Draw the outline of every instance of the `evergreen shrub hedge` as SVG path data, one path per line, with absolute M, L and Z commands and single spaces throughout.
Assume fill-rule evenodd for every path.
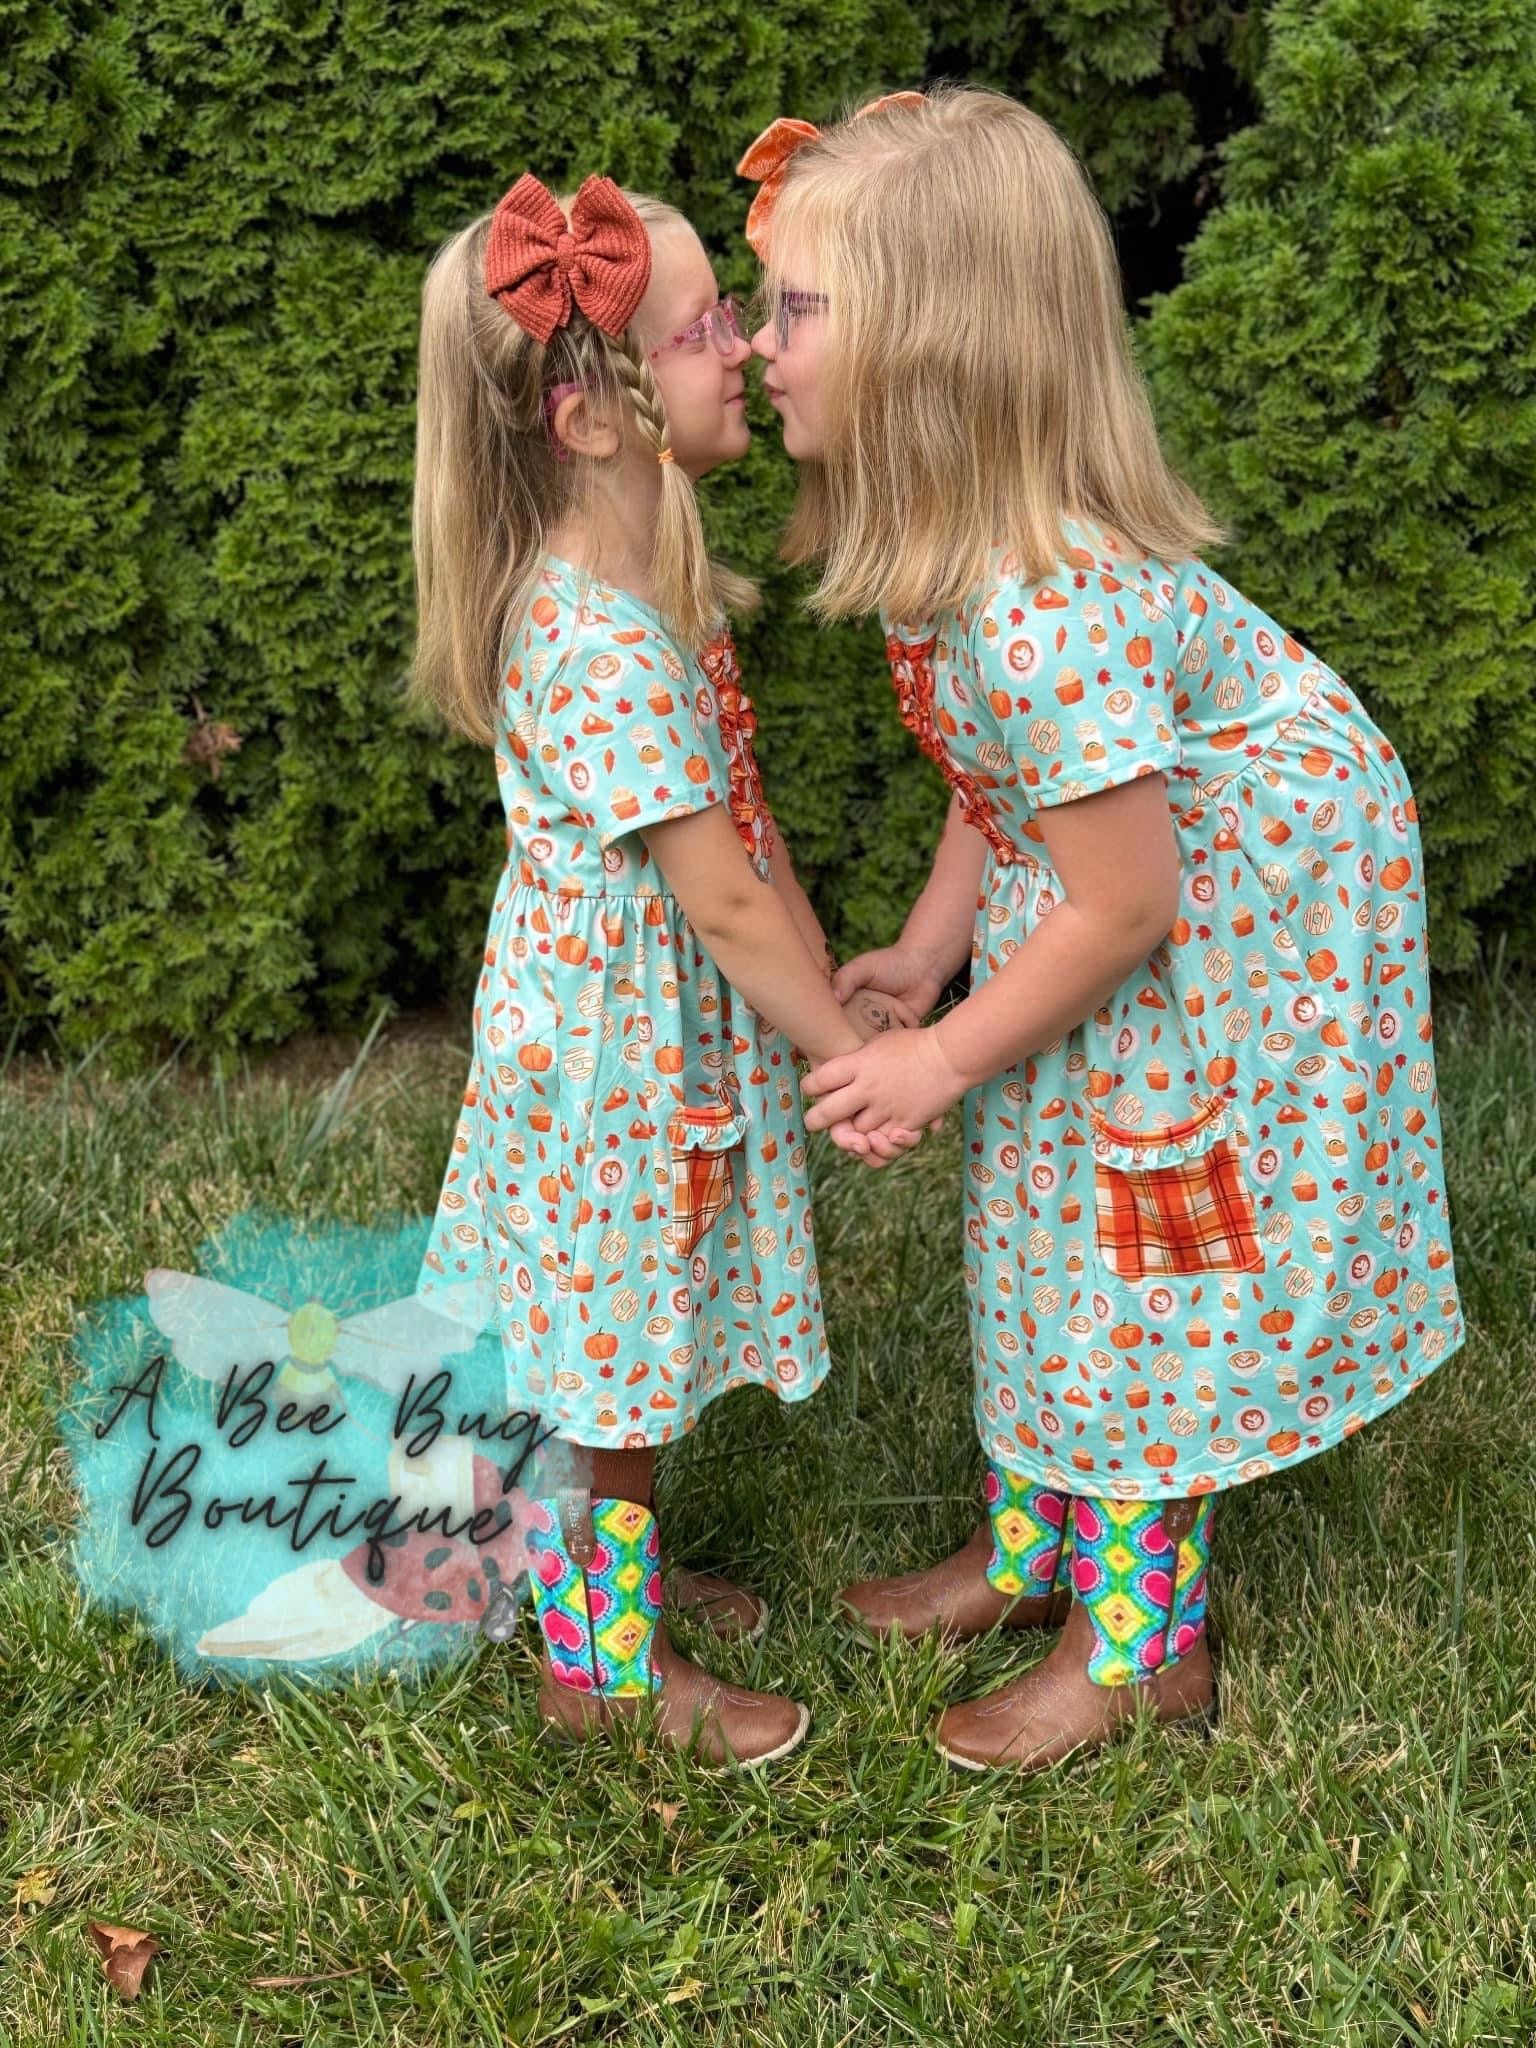
M 1185 281 L 1154 305 L 1143 335 L 1163 433 L 1232 531 L 1221 559 L 1234 581 L 1352 681 L 1409 764 L 1423 823 L 1431 892 L 1431 945 L 1437 963 L 1464 961 L 1490 911 L 1530 949 L 1536 841 L 1536 10 L 1525 0 L 1286 0 L 1269 10 L 1270 52 L 1259 82 L 1260 117 L 1230 143 L 1222 203 L 1188 250 Z
M 1529 568 L 1530 320 L 1516 254 L 1530 232 L 1529 66 L 1513 5 L 1400 0 L 1277 9 L 1266 56 L 1256 15 L 1175 0 L 975 0 L 924 8 L 901 0 L 671 0 L 663 10 L 571 0 L 465 9 L 431 0 L 397 10 L 353 0 L 2 1 L 7 49 L 0 122 L 0 1012 L 10 1029 L 131 1064 L 181 1040 L 210 1050 L 359 1022 L 377 997 L 469 999 L 503 837 L 489 756 L 407 717 L 399 693 L 411 637 L 409 502 L 419 281 L 432 249 L 530 162 L 554 184 L 600 169 L 685 206 L 735 289 L 752 283 L 736 154 L 778 112 L 827 118 L 844 100 L 938 76 L 974 76 L 1019 92 L 1066 127 L 1116 217 L 1131 297 L 1172 285 L 1148 333 L 1159 402 L 1197 480 L 1241 528 L 1233 564 L 1383 711 L 1424 791 L 1437 890 L 1436 945 L 1452 953 L 1532 849 Z M 874 629 L 814 630 L 773 550 L 792 483 L 766 411 L 753 456 L 706 488 L 718 546 L 765 581 L 767 606 L 742 643 L 774 807 L 842 945 L 887 937 L 921 877 L 944 794 L 897 724 Z M 1217 198 L 1216 151 L 1252 118 L 1256 75 L 1262 112 L 1235 149 L 1230 197 L 1199 234 L 1183 285 L 1179 254 Z

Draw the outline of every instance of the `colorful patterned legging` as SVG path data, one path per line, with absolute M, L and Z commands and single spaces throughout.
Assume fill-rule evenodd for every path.
M 662 1600 L 659 1536 L 655 1514 L 643 1504 L 607 1496 L 592 1498 L 584 1487 L 530 1503 L 526 1528 L 530 1589 L 556 1683 L 612 1699 L 659 1690 L 662 1676 L 651 1664 L 651 1648 Z
M 1188 1653 L 1204 1632 L 1213 1501 L 1209 1495 L 1191 1503 L 1124 1501 L 1068 1495 L 1035 1485 L 989 1461 L 984 1485 L 994 1543 L 987 1579 L 1000 1593 L 1038 1595 L 1068 1585 L 1083 1606 L 1094 1629 L 1088 1676 L 1105 1686 L 1141 1682 Z

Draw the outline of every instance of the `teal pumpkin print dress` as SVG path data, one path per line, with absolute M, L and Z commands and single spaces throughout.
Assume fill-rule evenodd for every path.
M 755 868 L 766 880 L 773 833 L 752 748 L 754 719 L 726 633 L 699 660 L 681 652 L 652 608 L 548 558 L 503 677 L 496 769 L 507 818 L 507 856 L 494 902 L 474 1010 L 474 1052 L 417 1296 L 474 1288 L 503 1337 L 510 1403 L 533 1409 L 565 1439 L 604 1449 L 662 1444 L 691 1429 L 710 1400 L 734 1386 L 759 1385 L 793 1401 L 813 1393 L 827 1366 L 797 1073 L 788 1041 L 761 1021 L 713 965 L 647 849 L 643 827 L 725 803 Z
M 955 613 L 883 624 L 902 715 L 990 849 L 971 947 L 973 987 L 994 976 L 1064 898 L 1038 825 L 1041 812 L 1153 772 L 1162 774 L 1184 879 L 1180 914 L 1165 943 L 1083 1024 L 966 1097 L 964 1246 L 979 1432 L 986 1455 L 1029 1482 L 1072 1494 L 1133 1499 L 1197 1495 L 1256 1479 L 1315 1455 L 1397 1403 L 1465 1341 L 1449 1233 L 1431 1021 L 1424 886 L 1416 806 L 1402 763 L 1346 682 L 1203 563 L 1127 559 L 1113 535 L 1069 525 L 1067 557 L 1040 583 L 1000 552 L 987 584 Z

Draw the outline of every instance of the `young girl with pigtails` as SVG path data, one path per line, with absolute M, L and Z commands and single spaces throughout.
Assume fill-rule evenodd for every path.
M 802 122 L 776 122 L 742 162 L 763 183 L 748 224 L 766 264 L 770 318 L 753 340 L 802 481 L 784 552 L 819 565 L 822 616 L 881 612 L 902 717 L 953 793 L 932 872 L 895 945 L 852 961 L 833 981 L 839 995 L 871 987 L 925 1015 L 968 959 L 971 993 L 936 1022 L 824 1059 L 806 1079 L 811 1123 L 855 1144 L 964 1104 L 964 1256 L 987 1519 L 958 1554 L 925 1571 L 851 1585 L 842 1601 L 870 1629 L 965 1639 L 998 1625 L 1062 1630 L 1047 1656 L 1001 1690 L 945 1712 L 936 1740 L 955 1765 L 1028 1769 L 1108 1740 L 1144 1706 L 1161 1722 L 1210 1716 L 1216 1695 L 1204 1614 L 1217 1496 L 1309 1459 L 1396 1405 L 1465 1341 L 1446 1214 L 1417 810 L 1402 762 L 1346 682 L 1200 558 L 1217 529 L 1163 457 L 1131 352 L 1109 227 L 1074 156 L 1049 124 L 1000 94 L 945 89 L 893 97 L 821 134 Z
M 545 1644 L 539 1704 L 545 1719 L 576 1735 L 611 1725 L 653 1699 L 662 1737 L 741 1764 L 780 1758 L 803 1738 L 809 1714 L 789 1698 L 721 1685 L 673 1650 L 661 1620 L 662 1576 L 652 1477 L 658 1448 L 689 1430 L 716 1395 L 753 1384 L 798 1401 L 815 1391 L 827 1365 L 793 1046 L 820 1062 L 852 1049 L 901 1003 L 833 997 L 826 944 L 765 807 L 725 611 L 754 594 L 707 555 L 694 482 L 747 449 L 742 331 L 694 231 L 674 209 L 592 176 L 566 205 L 529 173 L 437 255 L 424 286 L 414 535 L 420 597 L 415 686 L 454 726 L 494 749 L 508 838 L 474 1009 L 474 1057 L 418 1293 L 479 1286 L 503 1338 L 510 1390 L 570 1447 L 580 1482 L 532 1504 L 526 1537 L 532 1593 Z M 761 1631 L 767 1612 L 754 1595 L 710 1575 L 677 1574 L 672 1593 L 723 1634 Z M 901 1131 L 843 1138 L 876 1164 L 914 1140 Z

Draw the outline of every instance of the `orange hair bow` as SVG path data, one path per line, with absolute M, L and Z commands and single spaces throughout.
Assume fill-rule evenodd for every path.
M 758 181 L 760 188 L 751 205 L 745 227 L 746 238 L 760 260 L 766 260 L 769 223 L 781 190 L 789 159 L 804 145 L 819 139 L 822 132 L 815 124 L 791 117 L 780 117 L 758 136 L 745 153 L 737 166 L 738 175 Z M 923 106 L 924 95 L 910 90 L 881 96 L 856 111 L 855 119 L 891 106 Z
M 573 303 L 595 325 L 613 337 L 624 331 L 645 292 L 651 273 L 650 241 L 640 217 L 611 178 L 591 175 L 581 186 L 572 205 L 569 223 L 548 189 L 531 172 L 523 174 L 497 205 L 487 240 L 484 267 L 485 290 L 541 345 L 570 320 Z

